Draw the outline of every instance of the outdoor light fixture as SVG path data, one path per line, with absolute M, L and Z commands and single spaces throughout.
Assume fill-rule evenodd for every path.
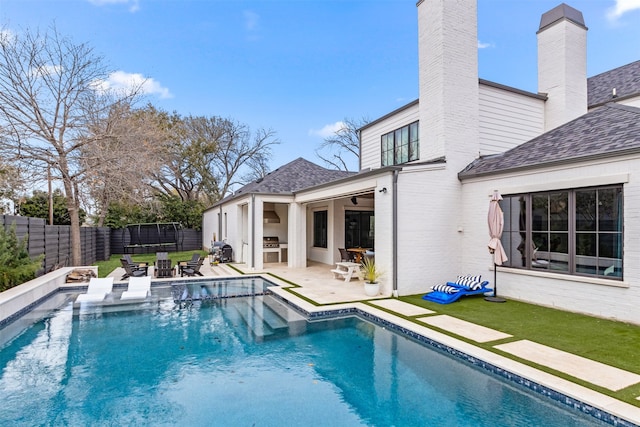
M 357 205 L 357 200 L 356 196 L 353 196 L 351 199 L 351 201 L 353 205 Z
M 378 191 L 381 193 L 387 193 L 387 189 L 388 188 L 384 187 Z

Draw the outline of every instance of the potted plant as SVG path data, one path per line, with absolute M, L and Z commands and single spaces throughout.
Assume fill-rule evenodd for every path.
M 365 294 L 369 296 L 377 296 L 380 291 L 380 285 L 377 280 L 382 276 L 382 272 L 377 267 L 373 258 L 365 258 L 362 264 L 361 269 L 365 283 Z

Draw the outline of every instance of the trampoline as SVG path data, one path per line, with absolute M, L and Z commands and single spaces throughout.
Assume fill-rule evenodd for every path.
M 176 222 L 168 223 L 148 223 L 128 224 L 124 230 L 127 230 L 129 235 L 129 243 L 124 245 L 124 253 L 130 253 L 134 254 L 138 251 L 141 253 L 151 253 L 159 250 L 166 251 L 173 250 L 178 251 L 182 249 L 183 233 L 181 224 Z

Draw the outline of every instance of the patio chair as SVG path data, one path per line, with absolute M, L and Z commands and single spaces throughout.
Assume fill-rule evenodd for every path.
M 78 295 L 75 302 L 98 302 L 103 301 L 106 297 L 112 290 L 114 278 L 112 277 L 108 277 L 106 278 L 91 278 L 88 287 L 87 292 L 83 294 Z
M 422 299 L 442 304 L 446 304 L 454 302 L 463 296 L 483 294 L 494 291 L 490 288 L 487 288 L 489 281 L 480 281 L 480 276 L 458 276 L 458 279 L 454 282 L 432 286 L 432 291 L 423 296 Z
M 145 299 L 150 295 L 151 277 L 149 276 L 144 276 L 142 277 L 131 277 L 129 280 L 128 289 L 121 294 L 121 300 L 140 299 Z
M 139 277 L 147 275 L 148 267 L 144 266 L 140 266 L 136 264 L 129 264 L 124 258 L 120 258 L 121 264 L 125 271 L 125 274 L 121 278 L 121 280 L 131 277 Z
M 130 254 L 125 254 L 121 257 L 124 259 L 131 265 L 137 266 L 139 267 L 143 266 L 148 267 L 148 262 L 137 262 L 133 261 Z
M 174 270 L 172 267 L 170 259 L 157 259 L 155 263 L 155 276 L 158 278 L 169 278 L 174 276 Z
M 168 252 L 157 252 L 156 255 L 156 259 L 159 260 L 164 260 L 168 259 Z
M 341 262 L 353 262 L 354 260 L 354 254 L 347 251 L 346 248 L 338 248 L 341 258 Z
M 197 275 L 202 276 L 204 275 L 200 272 L 201 265 L 202 266 L 204 261 L 204 257 L 199 257 L 197 264 L 189 266 L 182 268 L 180 273 L 182 278 L 185 275 L 189 276 L 193 276 Z

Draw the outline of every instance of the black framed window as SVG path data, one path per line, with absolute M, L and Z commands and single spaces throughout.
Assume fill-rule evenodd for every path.
M 579 275 L 603 276 L 614 279 L 622 279 L 623 275 L 622 257 L 623 251 L 623 190 L 621 185 L 613 186 L 555 191 L 504 196 L 500 203 L 505 215 L 505 224 L 502 241 L 509 258 L 507 266 L 536 270 L 542 270 Z
M 313 216 L 313 246 L 316 247 L 327 248 L 327 241 L 328 233 L 327 229 L 328 217 L 328 212 L 325 210 L 321 211 L 314 211 Z
M 395 165 L 405 163 L 419 159 L 419 130 L 418 121 L 381 136 L 381 166 Z
M 355 211 L 347 210 L 345 213 L 345 244 L 347 248 L 359 247 L 364 248 L 374 248 L 375 244 L 375 218 L 374 211 Z

